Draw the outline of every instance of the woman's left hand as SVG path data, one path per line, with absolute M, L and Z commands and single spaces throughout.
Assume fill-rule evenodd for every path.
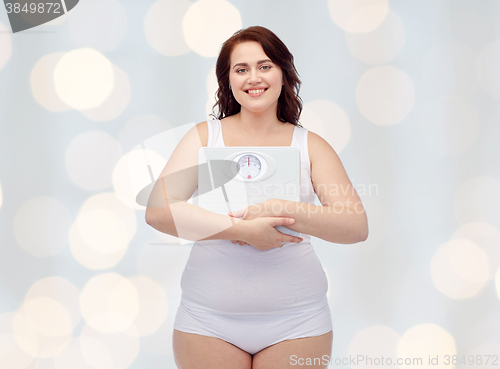
M 279 210 L 281 205 L 274 205 L 281 200 L 275 199 L 271 199 L 260 203 L 251 205 L 245 208 L 240 209 L 232 212 L 228 212 L 229 216 L 246 220 L 250 220 L 261 217 L 279 216 L 276 210 Z M 233 244 L 237 243 L 241 245 L 247 244 L 245 242 L 236 240 L 230 240 Z

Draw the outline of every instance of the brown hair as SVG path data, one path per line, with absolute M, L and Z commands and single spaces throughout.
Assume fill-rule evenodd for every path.
M 230 57 L 233 50 L 237 43 L 249 41 L 256 41 L 260 43 L 266 55 L 277 65 L 282 69 L 283 80 L 284 84 L 280 95 L 278 99 L 277 112 L 277 117 L 280 122 L 288 122 L 294 125 L 302 126 L 299 122 L 299 118 L 303 107 L 301 98 L 298 95 L 301 83 L 293 61 L 293 56 L 289 51 L 284 43 L 272 32 L 266 28 L 259 26 L 253 26 L 238 31 L 223 43 L 216 64 L 216 74 L 218 82 L 218 89 L 216 93 L 216 102 L 213 107 L 211 115 L 219 119 L 236 114 L 241 111 L 241 106 L 235 99 L 229 87 Z M 214 110 L 217 106 L 218 113 L 214 115 Z

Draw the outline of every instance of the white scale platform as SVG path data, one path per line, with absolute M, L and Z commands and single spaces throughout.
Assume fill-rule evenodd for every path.
M 199 149 L 198 192 L 197 205 L 212 212 L 227 215 L 227 212 L 241 209 L 264 201 L 272 198 L 300 202 L 300 149 L 292 147 L 264 146 L 251 146 L 249 147 L 225 147 L 221 148 L 203 147 Z M 301 234 L 283 226 L 276 226 L 278 231 L 296 236 Z

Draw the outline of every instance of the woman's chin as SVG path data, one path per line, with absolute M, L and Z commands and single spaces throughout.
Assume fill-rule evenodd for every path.
M 267 105 L 269 104 L 261 104 L 255 103 L 253 104 L 240 104 L 241 106 L 241 110 L 245 110 L 249 113 L 256 114 L 260 114 L 258 115 L 264 114 L 268 112 L 273 112 L 271 113 L 275 114 L 277 109 L 277 104 Z

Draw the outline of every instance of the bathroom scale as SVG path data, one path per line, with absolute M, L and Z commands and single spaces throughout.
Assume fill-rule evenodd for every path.
M 235 211 L 273 198 L 278 199 L 300 202 L 300 150 L 294 147 L 268 146 L 242 146 L 237 147 L 203 147 L 199 149 L 198 172 L 198 194 L 195 204 L 212 212 L 225 215 L 230 211 Z M 277 231 L 299 237 L 300 233 L 283 226 L 276 226 Z

